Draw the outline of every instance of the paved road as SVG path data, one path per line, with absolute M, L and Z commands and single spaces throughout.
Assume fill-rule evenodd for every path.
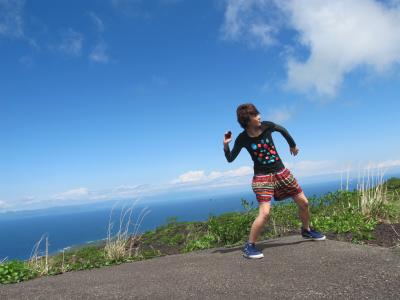
M 186 254 L 173 255 L 97 269 L 86 270 L 39 278 L 11 285 L 0 285 L 0 299 L 324 299 L 400 299 L 400 253 L 391 249 L 362 245 L 354 245 L 349 243 L 330 240 L 320 241 L 303 240 L 300 235 L 262 241 L 257 244 L 263 252 L 265 257 L 261 259 L 247 259 L 242 256 L 241 247 L 231 248 L 217 248 L 198 251 Z

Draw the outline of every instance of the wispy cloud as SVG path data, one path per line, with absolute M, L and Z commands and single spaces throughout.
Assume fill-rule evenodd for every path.
M 209 183 L 212 181 L 223 179 L 228 179 L 236 177 L 246 176 L 247 175 L 252 174 L 253 170 L 252 167 L 244 166 L 239 168 L 231 170 L 225 171 L 212 171 L 207 175 L 205 171 L 203 170 L 189 171 L 185 173 L 178 176 L 179 177 L 170 181 L 171 184 L 194 183 Z
M 261 45 L 268 46 L 273 44 L 277 42 L 276 41 L 273 37 L 274 31 L 275 33 L 275 28 L 265 23 L 261 22 L 257 23 L 254 23 L 250 25 L 249 31 Z
M 275 26 L 274 21 L 271 16 L 267 21 L 265 18 L 265 14 L 268 10 L 271 14 L 271 9 L 277 11 L 272 2 L 271 1 L 255 0 L 228 0 L 225 12 L 225 20 L 220 30 L 221 38 L 225 40 L 244 40 L 246 44 L 248 44 L 253 47 L 257 45 L 264 46 L 269 46 L 278 42 L 274 35 L 277 33 L 277 26 Z
M 0 0 L 0 35 L 11 38 L 21 38 L 24 36 L 23 27 L 23 17 L 22 17 L 25 1 L 21 0 L 10 1 L 8 0 Z
M 185 1 L 183 0 L 158 0 L 161 2 L 159 3 L 166 4 L 175 4 Z
M 341 166 L 335 161 L 324 160 L 320 161 L 311 161 L 304 160 L 292 163 L 290 162 L 285 162 L 285 166 L 291 170 L 296 176 L 301 177 L 313 176 L 327 174 L 331 174 L 337 172 L 341 170 Z
M 88 14 L 92 21 L 96 27 L 99 36 L 98 41 L 92 49 L 89 55 L 90 62 L 91 61 L 97 63 L 101 63 L 105 64 L 109 62 L 110 60 L 109 54 L 107 53 L 107 49 L 108 47 L 104 40 L 102 35 L 105 29 L 105 25 L 103 21 L 98 15 L 93 12 L 89 12 Z
M 223 39 L 243 41 L 248 44 L 248 38 L 260 46 L 269 47 L 274 44 L 281 45 L 286 56 L 287 64 L 287 81 L 284 87 L 290 89 L 323 97 L 335 97 L 346 75 L 351 72 L 364 67 L 367 72 L 382 74 L 400 62 L 400 1 L 392 1 L 388 4 L 372 0 L 338 0 L 334 1 L 312 0 L 290 0 L 286 1 L 270 0 L 227 0 L 225 12 L 225 20 L 221 28 Z M 287 42 L 296 45 L 288 52 L 287 44 L 279 44 L 279 33 L 287 34 L 287 29 L 293 30 L 297 33 L 292 40 Z M 299 60 L 298 56 L 305 47 L 309 52 L 308 58 Z
M 176 180 L 176 182 L 189 182 L 200 181 L 206 179 L 207 177 L 204 172 L 205 171 L 199 170 L 201 171 L 189 171 L 179 176 L 179 179 Z
M 99 32 L 103 32 L 105 28 L 104 22 L 102 20 L 97 14 L 91 11 L 87 13 L 88 14 L 92 21 L 96 27 L 96 28 Z
M 151 17 L 150 12 L 144 9 L 142 5 L 143 0 L 112 0 L 110 1 L 112 8 L 120 14 L 129 17 L 145 17 L 143 18 L 148 19 Z
M 243 166 L 236 169 L 224 171 L 212 171 L 208 174 L 203 170 L 188 171 L 188 172 L 182 174 L 176 178 L 170 181 L 165 187 L 165 191 L 171 192 L 174 191 L 189 191 L 217 189 L 229 187 L 243 187 L 249 184 L 249 178 L 253 172 L 253 168 L 248 166 Z
M 368 165 L 368 167 L 375 168 L 386 168 L 399 167 L 400 165 L 400 160 L 386 160 L 388 161 L 374 162 L 370 162 Z
M 31 46 L 36 49 L 39 49 L 39 45 L 37 43 L 34 38 L 27 36 L 24 30 L 24 12 L 25 0 L 0 0 L 0 38 L 14 39 L 19 40 L 23 40 L 27 42 Z
M 81 54 L 84 37 L 83 34 L 76 31 L 71 28 L 66 29 L 68 30 L 63 30 L 62 33 L 62 40 L 58 46 L 57 49 L 61 52 L 67 55 L 76 56 L 80 56 Z
M 140 0 L 110 0 L 111 4 L 116 7 L 124 7 L 134 5 L 138 5 L 142 3 L 144 1 Z
M 109 57 L 106 51 L 107 49 L 107 48 L 106 44 L 102 41 L 101 41 L 94 47 L 89 55 L 89 59 L 94 62 L 99 63 L 108 63 L 109 61 Z
M 266 118 L 268 120 L 270 120 L 277 123 L 282 123 L 292 118 L 295 113 L 295 106 L 290 106 L 286 105 L 286 106 L 275 108 L 270 109 L 268 114 Z
M 89 195 L 89 191 L 88 189 L 84 187 L 79 187 L 81 188 L 78 188 L 70 190 L 54 195 L 53 198 L 59 200 L 71 200 L 82 199 L 88 196 Z
M 327 160 L 315 161 L 310 161 L 305 160 L 297 162 L 285 162 L 285 166 L 289 168 L 296 177 L 303 179 L 316 178 L 321 177 L 317 180 L 322 182 L 324 177 L 337 180 L 341 178 L 348 171 L 351 177 L 356 177 L 360 176 L 362 178 L 363 174 L 368 172 L 385 174 L 390 170 L 400 170 L 400 160 L 373 161 L 369 161 L 365 163 L 358 162 L 356 166 L 354 162 L 339 162 Z
M 4 209 L 10 206 L 7 202 L 0 200 L 0 209 Z
M 16 39 L 25 40 L 36 49 L 40 49 L 35 39 L 27 35 L 24 31 L 24 18 L 25 0 L 0 0 L 0 38 Z M 59 42 L 50 42 L 46 40 L 46 45 L 45 49 L 57 53 L 61 53 L 68 56 L 79 57 L 82 55 L 84 43 L 86 43 L 84 33 L 70 27 L 59 29 Z M 86 14 L 94 25 L 95 29 L 99 36 L 98 41 L 94 45 L 88 55 L 89 60 L 98 63 L 106 63 L 110 62 L 110 56 L 107 52 L 107 46 L 101 34 L 105 31 L 106 27 L 99 15 L 92 11 L 88 11 Z M 47 38 L 50 33 L 44 23 L 35 16 L 30 16 L 29 20 L 34 23 L 27 25 L 33 25 L 33 29 L 40 25 L 41 29 L 46 28 L 45 33 Z M 19 63 L 32 68 L 34 59 L 33 55 L 25 55 L 20 57 Z
M 131 199 L 151 197 L 173 193 L 188 192 L 202 192 L 210 190 L 214 190 L 230 188 L 249 188 L 253 172 L 253 168 L 248 166 L 242 166 L 234 169 L 223 171 L 215 170 L 208 172 L 201 170 L 192 170 L 184 173 L 173 179 L 168 182 L 155 184 L 122 185 L 110 189 L 98 190 L 90 190 L 84 187 L 76 188 L 59 193 L 52 196 L 47 199 L 41 200 L 31 196 L 16 201 L 11 204 L 4 201 L 0 201 L 0 210 L 6 211 L 7 210 L 32 209 L 63 205 L 89 203 L 120 199 Z M 319 181 L 324 178 L 328 178 L 340 180 L 342 174 L 347 170 L 352 170 L 353 176 L 357 176 L 357 172 L 351 163 L 344 164 L 340 162 L 328 160 L 313 161 L 309 160 L 303 160 L 294 162 L 285 162 L 285 166 L 290 169 L 292 173 L 295 177 L 303 182 L 308 180 L 308 178 L 317 177 Z M 389 169 L 396 169 L 400 167 L 400 160 L 387 160 L 385 161 L 371 161 L 362 166 L 358 165 L 358 170 L 381 170 L 385 172 Z
M 60 194 L 64 199 L 74 196 L 74 200 L 80 198 L 92 201 L 118 199 L 124 198 L 147 197 L 179 192 L 204 191 L 215 189 L 222 189 L 230 187 L 235 188 L 245 187 L 249 185 L 254 171 L 252 167 L 248 166 L 242 166 L 237 168 L 224 171 L 214 170 L 207 172 L 204 170 L 190 170 L 167 182 L 156 184 L 143 184 L 128 186 L 125 185 L 106 190 L 90 191 L 84 188 L 75 189 Z M 351 165 L 344 166 L 342 162 L 327 160 L 314 161 L 310 160 L 301 160 L 293 163 L 287 162 L 284 164 L 299 178 L 305 178 L 309 177 L 340 174 L 345 169 Z M 400 167 L 400 160 L 388 160 L 384 161 L 370 162 L 362 168 L 381 168 L 388 169 Z
M 110 4 L 113 9 L 120 14 L 129 17 L 136 17 L 143 18 L 147 20 L 152 19 L 155 10 L 150 11 L 145 5 L 148 1 L 140 0 L 110 0 Z M 165 7 L 171 5 L 176 5 L 184 0 L 156 0 L 151 3 L 158 5 L 158 9 L 165 9 Z
M 19 62 L 23 65 L 25 65 L 27 67 L 31 67 L 35 64 L 34 63 L 33 59 L 31 55 L 25 55 L 20 57 Z

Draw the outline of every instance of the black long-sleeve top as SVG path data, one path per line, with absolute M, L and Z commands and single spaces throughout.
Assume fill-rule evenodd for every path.
M 285 167 L 281 159 L 278 154 L 273 141 L 271 133 L 276 130 L 281 133 L 291 147 L 295 147 L 296 143 L 286 129 L 282 126 L 270 121 L 262 121 L 261 124 L 262 133 L 257 137 L 250 137 L 244 129 L 236 138 L 232 151 L 229 150 L 229 146 L 224 150 L 225 156 L 228 162 L 232 162 L 237 157 L 240 152 L 242 147 L 245 147 L 249 153 L 254 163 L 254 174 L 265 174 L 277 172 L 281 170 Z

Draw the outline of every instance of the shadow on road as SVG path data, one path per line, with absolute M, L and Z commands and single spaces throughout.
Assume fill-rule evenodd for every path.
M 268 248 L 278 247 L 282 246 L 298 244 L 306 242 L 325 242 L 323 241 L 303 240 L 298 241 L 294 242 L 284 243 L 277 243 L 276 240 L 272 240 L 268 241 L 256 242 L 256 247 L 261 250 Z M 242 246 L 238 246 L 226 248 L 220 248 L 210 253 L 226 253 L 233 252 L 238 250 L 242 250 L 244 245 L 240 245 Z

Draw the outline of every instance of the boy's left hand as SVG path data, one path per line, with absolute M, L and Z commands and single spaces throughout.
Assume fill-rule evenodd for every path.
M 295 156 L 295 154 L 296 156 L 299 150 L 297 147 L 297 146 L 293 147 L 290 147 L 290 150 L 291 154 Z

